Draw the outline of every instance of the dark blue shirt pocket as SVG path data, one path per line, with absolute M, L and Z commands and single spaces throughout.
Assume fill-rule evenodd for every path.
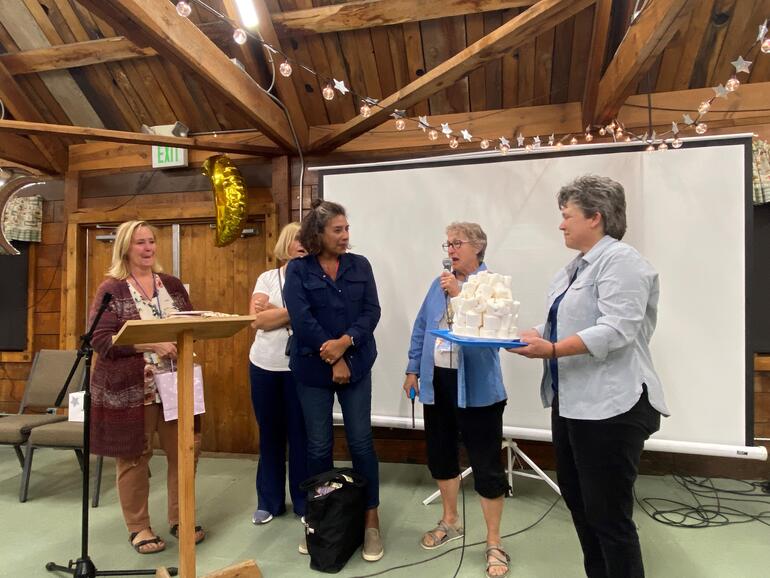
M 312 307 L 325 307 L 328 303 L 328 290 L 326 284 L 321 280 L 312 278 L 302 282 L 308 301 Z

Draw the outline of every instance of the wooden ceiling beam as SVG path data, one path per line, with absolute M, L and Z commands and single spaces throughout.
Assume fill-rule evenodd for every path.
M 113 61 L 148 57 L 157 55 L 156 51 L 150 48 L 140 48 L 123 36 L 58 45 L 52 47 L 5 54 L 0 55 L 0 63 L 4 64 L 10 74 L 15 75 L 27 74 L 87 66 Z
M 50 163 L 41 155 L 39 150 L 31 140 L 20 136 L 9 134 L 5 134 L 0 140 L 0 159 L 41 171 L 48 174 L 55 174 L 56 172 Z
M 484 63 L 498 58 L 529 42 L 533 42 L 536 37 L 593 4 L 596 0 L 541 0 L 534 5 L 435 68 L 381 101 L 368 118 L 357 116 L 334 131 L 314 141 L 310 149 L 316 153 L 328 152 L 370 130 L 388 119 L 394 109 L 406 109 L 444 89 Z
M 591 117 L 595 108 L 598 91 L 606 55 L 610 29 L 612 6 L 612 0 L 597 0 L 594 11 L 593 29 L 582 103 L 583 117 L 583 127 L 588 126 L 592 121 Z
M 201 77 L 228 101 L 251 121 L 269 138 L 285 149 L 294 150 L 295 144 L 284 111 L 266 94 L 248 74 L 233 64 L 223 52 L 189 19 L 179 17 L 172 2 L 151 0 L 80 0 L 81 4 L 138 45 L 152 47 L 162 56 L 168 58 Z
M 34 122 L 43 122 L 44 120 L 41 114 L 30 102 L 28 97 L 4 66 L 0 62 L 0 98 L 9 112 L 17 119 L 22 119 Z M 67 150 L 65 146 L 59 139 L 46 136 L 42 137 L 32 136 L 31 139 L 41 154 L 56 172 L 65 173 L 67 165 Z
M 360 0 L 345 3 L 300 10 L 295 10 L 272 14 L 272 20 L 278 35 L 283 37 L 310 34 L 318 34 L 391 25 L 455 16 L 532 6 L 539 0 L 427 0 L 419 2 L 412 0 Z
M 273 156 L 285 153 L 277 147 L 272 147 L 239 142 L 233 142 L 217 137 L 172 137 L 149 134 L 62 125 L 5 120 L 0 120 L 0 132 L 9 133 L 35 135 L 61 135 L 97 141 L 108 141 L 121 143 L 166 146 L 190 149 L 243 154 L 259 156 Z
M 632 94 L 639 80 L 650 68 L 682 26 L 687 23 L 694 4 L 694 0 L 650 0 L 636 20 L 632 23 L 600 81 L 593 111 L 584 111 L 590 119 L 586 124 L 603 124 L 615 117 L 628 96 Z

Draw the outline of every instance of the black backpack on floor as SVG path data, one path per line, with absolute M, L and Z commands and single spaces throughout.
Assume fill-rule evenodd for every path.
M 305 480 L 300 486 L 302 490 L 307 492 L 305 523 L 305 530 L 311 569 L 329 573 L 339 572 L 345 565 L 350 557 L 363 544 L 366 499 L 365 494 L 366 479 L 349 468 L 337 468 Z

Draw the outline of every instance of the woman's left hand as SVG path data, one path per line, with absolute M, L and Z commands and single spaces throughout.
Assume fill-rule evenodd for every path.
M 323 343 L 320 349 L 319 353 L 321 357 L 326 363 L 333 364 L 337 362 L 343 355 L 350 345 L 350 338 L 346 335 L 344 335 L 338 339 L 330 340 Z
M 508 349 L 507 351 L 521 355 L 528 358 L 536 358 L 547 359 L 552 356 L 553 348 L 552 342 L 539 337 L 531 336 L 523 337 L 522 335 L 521 342 L 528 344 L 524 347 Z
M 351 373 L 349 367 L 344 359 L 340 359 L 333 365 L 332 372 L 333 372 L 332 379 L 334 383 L 341 384 L 345 384 L 350 382 Z

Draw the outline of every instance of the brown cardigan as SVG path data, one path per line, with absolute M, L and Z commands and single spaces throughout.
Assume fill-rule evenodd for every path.
M 115 457 L 129 457 L 141 455 L 144 447 L 144 357 L 132 346 L 112 346 L 112 337 L 118 333 L 125 321 L 140 318 L 126 281 L 108 277 L 99 287 L 91 307 L 89 319 L 94 318 L 105 293 L 110 292 L 113 297 L 94 332 L 92 342 L 93 349 L 98 354 L 90 380 L 91 392 L 91 450 L 93 454 Z M 170 275 L 158 274 L 178 310 L 193 310 L 188 294 L 180 280 Z

